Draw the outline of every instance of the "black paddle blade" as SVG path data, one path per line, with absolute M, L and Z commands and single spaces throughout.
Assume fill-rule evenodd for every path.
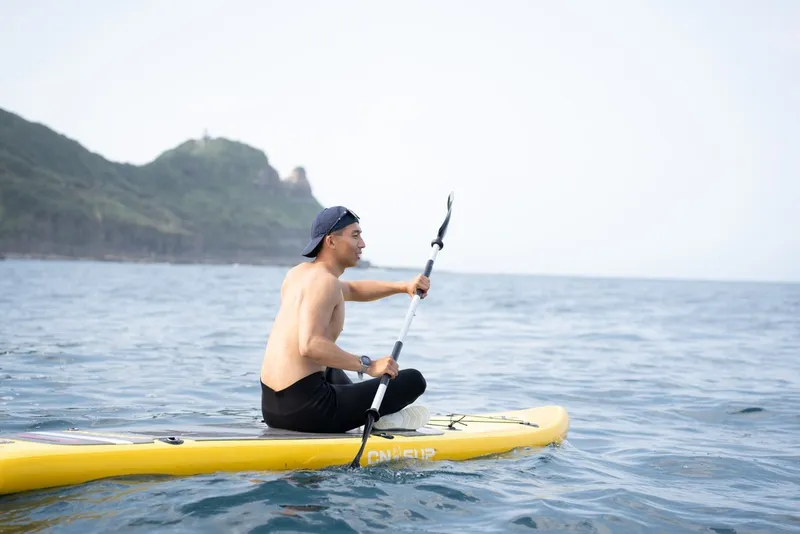
M 446 217 L 444 221 L 438 230 L 437 239 L 440 243 L 440 247 L 443 247 L 443 243 L 441 243 L 445 236 L 450 221 L 452 205 L 454 197 L 454 192 L 451 192 L 448 197 L 447 204 L 447 213 Z
M 359 450 L 353 461 L 350 465 L 350 468 L 353 469 L 360 467 L 360 460 L 366 445 L 368 438 L 370 434 L 375 421 L 374 415 L 370 410 L 367 414 L 364 430 L 362 437 L 362 442 Z

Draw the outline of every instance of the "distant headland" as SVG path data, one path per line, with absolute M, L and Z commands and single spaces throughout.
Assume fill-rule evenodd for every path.
M 292 265 L 304 260 L 300 253 L 309 236 L 312 219 L 323 206 L 315 199 L 304 168 L 298 166 L 282 179 L 263 151 L 233 140 L 204 136 L 168 149 L 151 162 L 139 166 L 112 162 L 42 124 L 28 121 L 13 113 L 0 109 L 0 257 L 61 258 L 140 262 L 258 264 L 265 265 Z M 360 267 L 371 266 L 363 259 Z

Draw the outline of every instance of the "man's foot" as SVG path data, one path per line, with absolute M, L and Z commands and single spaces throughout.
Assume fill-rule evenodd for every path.
M 416 430 L 426 425 L 430 419 L 430 415 L 428 409 L 420 405 L 410 405 L 395 413 L 384 415 L 374 424 L 373 428 L 379 430 Z

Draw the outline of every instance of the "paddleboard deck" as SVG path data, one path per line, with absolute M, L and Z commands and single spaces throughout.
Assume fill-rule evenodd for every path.
M 133 475 L 192 475 L 219 472 L 276 471 L 344 466 L 351 463 L 361 444 L 362 433 L 358 429 L 342 434 L 303 433 L 264 427 L 202 427 L 179 430 L 141 430 L 117 432 L 97 432 L 74 429 L 59 431 L 30 431 L 0 437 L 0 494 L 78 484 L 109 477 Z M 364 467 L 406 458 L 427 461 L 464 460 L 506 452 L 523 447 L 541 447 L 560 442 L 568 435 L 569 419 L 566 409 L 559 406 L 546 406 L 506 412 L 437 415 L 423 428 L 413 431 L 373 430 L 359 463 Z

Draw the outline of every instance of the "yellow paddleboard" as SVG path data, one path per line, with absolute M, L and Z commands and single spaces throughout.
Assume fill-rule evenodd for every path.
M 228 427 L 204 427 L 198 430 L 177 431 L 93 432 L 77 430 L 26 432 L 0 437 L 0 494 L 77 484 L 108 477 L 131 475 L 191 475 L 218 472 L 275 471 L 320 468 L 349 465 L 360 448 L 362 433 L 357 430 L 341 434 L 308 434 L 255 426 L 250 428 Z M 509 451 L 523 447 L 541 447 L 562 441 L 567 435 L 569 420 L 566 410 L 559 406 L 545 406 L 501 413 L 434 415 L 424 428 L 414 431 L 372 431 L 360 461 L 363 467 L 407 458 L 426 461 L 463 460 Z

